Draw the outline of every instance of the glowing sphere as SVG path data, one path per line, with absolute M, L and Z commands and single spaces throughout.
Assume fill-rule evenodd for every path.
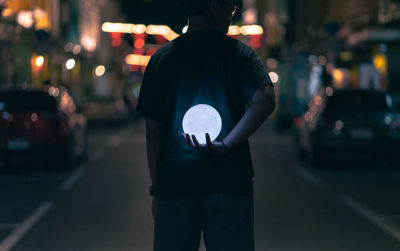
M 200 104 L 195 106 L 194 106 L 187 111 L 184 116 L 182 123 L 184 133 L 191 135 L 195 135 L 200 144 L 206 144 L 206 139 L 205 135 L 207 132 L 210 136 L 211 141 L 216 139 L 220 133 L 222 126 L 222 120 L 220 115 L 216 109 L 211 106 L 204 104 Z

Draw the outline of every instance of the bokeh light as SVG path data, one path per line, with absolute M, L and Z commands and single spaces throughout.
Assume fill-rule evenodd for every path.
M 276 84 L 274 83 L 278 83 L 279 79 L 279 75 L 275 72 L 271 72 L 270 71 L 269 76 L 272 82 L 272 83 Z
M 327 96 L 332 96 L 334 92 L 332 87 L 327 87 L 325 90 Z
M 73 43 L 69 42 L 65 45 L 64 50 L 67 52 L 71 52 L 72 51 L 74 46 Z
M 80 45 L 75 45 L 72 50 L 73 54 L 76 55 L 80 53 L 82 48 Z
M 39 67 L 43 66 L 44 62 L 44 57 L 43 56 L 39 56 L 37 57 L 36 58 L 35 63 L 37 67 Z
M 277 69 L 278 65 L 278 61 L 276 59 L 272 58 L 268 58 L 266 61 L 266 64 L 269 69 L 273 70 Z
M 69 59 L 67 60 L 65 65 L 67 70 L 71 70 L 75 67 L 76 63 L 74 59 Z
M 100 65 L 96 67 L 95 70 L 95 75 L 98 77 L 100 77 L 104 75 L 106 71 L 106 69 L 104 65 Z
M 145 40 L 143 38 L 139 38 L 135 40 L 134 45 L 135 48 L 143 48 L 145 44 Z

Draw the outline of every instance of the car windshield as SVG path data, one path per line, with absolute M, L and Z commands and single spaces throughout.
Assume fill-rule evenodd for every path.
M 389 107 L 386 101 L 386 97 L 384 93 L 374 92 L 336 92 L 333 96 L 328 99 L 327 105 L 324 114 L 327 115 L 331 115 L 341 113 L 341 114 L 345 113 L 347 114 L 361 112 L 373 112 L 388 111 Z
M 0 92 L 0 110 L 11 112 L 35 112 L 52 111 L 57 109 L 57 104 L 55 98 L 45 93 L 39 92 Z

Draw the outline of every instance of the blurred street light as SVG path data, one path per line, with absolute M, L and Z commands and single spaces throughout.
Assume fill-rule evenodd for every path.
M 106 69 L 104 65 L 100 65 L 96 67 L 95 70 L 95 75 L 98 77 L 100 77 L 104 75 L 106 71 Z
M 57 96 L 61 93 L 60 92 L 59 88 L 54 87 L 50 87 L 48 91 L 49 95 L 56 97 L 59 97 Z
M 13 9 L 7 8 L 5 9 L 3 9 L 2 14 L 3 17 L 8 17 L 12 16 L 15 12 Z
M 332 88 L 331 87 L 327 87 L 325 90 L 325 91 L 327 95 L 328 96 L 332 96 L 334 92 Z
M 72 50 L 73 54 L 76 55 L 80 53 L 82 48 L 80 45 L 75 45 Z
M 245 25 L 240 28 L 242 34 L 245 35 L 262 35 L 263 33 L 263 28 L 261 26 L 257 25 Z
M 278 61 L 276 59 L 272 58 L 268 58 L 266 61 L 266 64 L 268 68 L 272 70 L 276 70 L 278 67 Z
M 277 83 L 279 80 L 279 75 L 275 72 L 271 72 L 270 71 L 269 76 L 273 84 L 274 82 L 274 84 Z
M 339 88 L 343 87 L 344 81 L 344 74 L 342 69 L 335 69 L 332 74 L 335 86 L 335 87 Z
M 32 73 L 36 76 L 42 72 L 44 66 L 45 60 L 44 56 L 40 55 L 34 55 L 31 57 Z
M 83 48 L 89 52 L 93 52 L 96 48 L 97 47 L 97 43 L 96 39 L 86 34 L 81 34 L 80 42 L 81 42 Z
M 134 47 L 138 49 L 143 48 L 146 42 L 145 41 L 143 38 L 138 38 L 140 39 L 136 39 L 134 43 Z
M 162 35 L 170 41 L 174 39 L 179 36 L 168 26 L 164 25 L 150 25 L 146 26 L 142 24 L 138 24 L 118 23 L 105 22 L 101 27 L 103 32 L 112 33 L 120 33 L 137 34 L 141 34 L 146 33 L 150 35 Z M 264 32 L 262 27 L 258 25 L 248 25 L 240 26 L 232 25 L 229 27 L 229 31 L 228 35 L 239 35 L 241 34 L 245 36 L 256 35 L 262 35 Z M 182 33 L 187 33 L 187 26 L 185 26 L 182 31 Z
M 239 26 L 233 25 L 232 24 L 229 28 L 228 35 L 235 36 L 240 35 L 241 31 Z
M 72 70 L 75 66 L 76 63 L 74 59 L 69 59 L 67 60 L 65 66 L 66 64 L 66 69 L 68 70 Z
M 147 66 L 147 65 L 150 60 L 150 57 L 152 56 L 147 56 L 134 54 L 130 54 L 126 56 L 125 60 L 126 64 L 131 65 L 143 66 Z
M 21 11 L 18 13 L 17 20 L 18 24 L 24 27 L 25 28 L 30 28 L 34 24 L 34 20 L 33 16 L 32 11 Z
M 73 49 L 73 43 L 69 42 L 68 42 L 65 46 L 64 48 L 66 52 L 71 52 Z
M 374 55 L 373 61 L 375 68 L 382 74 L 386 74 L 387 68 L 387 60 L 385 54 L 381 53 Z
M 43 66 L 44 62 L 44 57 L 42 56 L 37 56 L 35 60 L 35 64 L 38 68 L 39 67 Z

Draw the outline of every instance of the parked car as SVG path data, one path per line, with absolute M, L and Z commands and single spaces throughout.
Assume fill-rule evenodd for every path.
M 48 93 L 40 91 L 26 90 L 22 90 L 0 91 L 0 158 L 4 164 L 41 162 L 43 164 L 48 164 L 52 167 L 72 167 L 77 158 L 84 158 L 87 152 L 86 131 L 86 118 L 81 114 L 77 113 L 75 104 L 72 98 L 66 90 L 54 87 L 50 87 Z
M 355 157 L 374 159 L 385 158 L 386 161 L 397 157 L 400 146 L 400 115 L 392 107 L 392 102 L 391 97 L 388 93 L 369 90 L 338 90 L 334 91 L 329 87 L 322 91 L 311 100 L 308 111 L 300 118 L 296 119 L 294 134 L 295 145 L 300 156 L 308 156 L 313 163 L 318 163 L 335 159 L 339 157 L 348 157 L 352 159 Z

